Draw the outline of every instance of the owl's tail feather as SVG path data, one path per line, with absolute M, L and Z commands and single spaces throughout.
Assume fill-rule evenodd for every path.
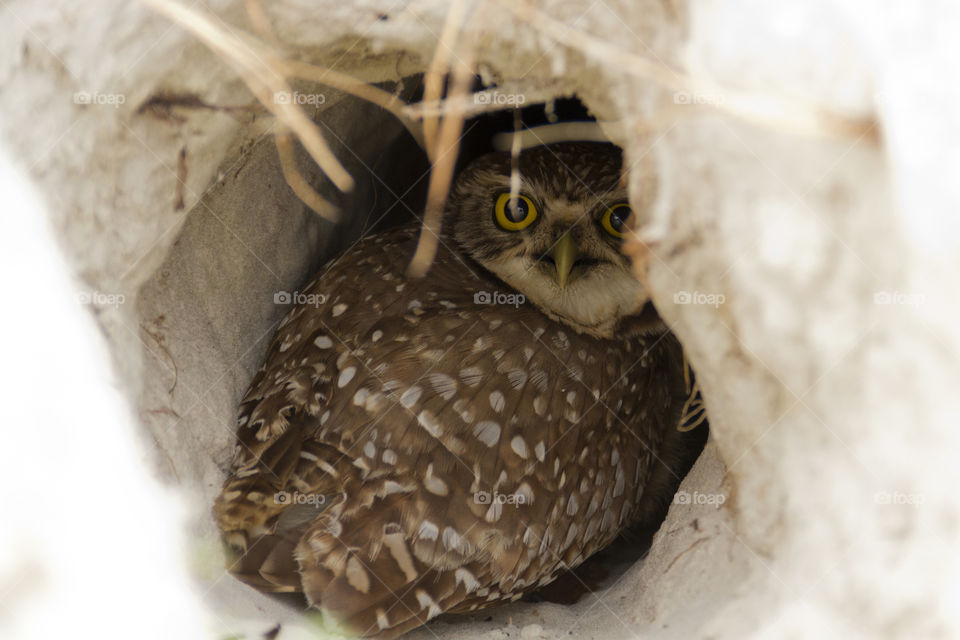
M 454 569 L 439 568 L 420 559 L 436 551 L 417 544 L 436 545 L 438 541 L 420 539 L 415 542 L 401 532 L 399 524 L 405 496 L 393 495 L 385 498 L 373 509 L 359 508 L 339 519 L 322 516 L 308 528 L 297 550 L 304 592 L 310 603 L 321 611 L 327 626 L 342 633 L 384 639 L 394 638 L 455 607 L 467 597 L 468 589 L 475 589 L 480 585 L 471 573 L 468 581 Z
M 296 564 L 293 558 L 293 552 L 299 539 L 298 532 L 284 532 L 278 535 L 265 535 L 254 540 L 228 567 L 232 574 L 241 581 L 260 590 L 268 592 L 298 592 L 302 590 Z
M 380 640 L 390 640 L 424 624 L 433 618 L 450 609 L 444 607 L 443 599 L 436 596 L 437 588 L 446 587 L 455 601 L 463 597 L 464 590 L 453 585 L 452 572 L 428 570 L 417 580 L 397 590 L 386 590 L 373 600 L 352 600 L 360 605 L 354 608 L 344 596 L 349 596 L 351 592 L 347 587 L 346 579 L 342 577 L 329 581 L 324 588 L 313 582 L 318 572 L 304 572 L 303 579 L 305 591 L 311 601 L 310 594 L 324 593 L 327 601 L 317 604 L 329 629 L 352 635 L 376 638 Z
M 336 494 L 336 479 L 346 462 L 331 464 L 325 462 L 325 458 L 338 459 L 323 445 L 303 438 L 303 430 L 314 418 L 296 415 L 291 417 L 287 431 L 254 459 L 239 454 L 231 474 L 215 502 L 214 515 L 233 557 L 228 568 L 238 579 L 261 590 L 275 592 L 293 592 L 302 590 L 294 551 L 301 536 L 311 523 L 325 510 Z

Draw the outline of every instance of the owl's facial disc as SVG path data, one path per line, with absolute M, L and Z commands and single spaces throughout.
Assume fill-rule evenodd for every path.
M 475 162 L 458 181 L 452 202 L 455 240 L 467 254 L 549 316 L 584 333 L 612 339 L 621 320 L 640 313 L 649 297 L 632 274 L 630 262 L 620 251 L 624 226 L 630 211 L 625 189 L 619 185 L 619 153 L 611 154 L 609 145 L 570 145 L 572 154 L 553 145 L 520 154 L 520 184 L 511 190 L 509 156 L 487 156 Z M 525 170 L 533 161 L 548 165 Z
M 567 323 L 582 331 L 610 338 L 618 319 L 638 311 L 647 298 L 642 288 L 632 275 L 629 262 L 620 252 L 620 240 L 603 230 L 594 212 L 579 207 L 579 216 L 572 220 L 565 216 L 553 223 L 549 214 L 545 214 L 544 227 L 539 233 L 533 232 L 519 245 L 485 266 L 526 296 L 549 315 Z

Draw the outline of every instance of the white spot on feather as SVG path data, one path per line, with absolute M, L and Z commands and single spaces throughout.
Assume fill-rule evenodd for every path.
M 489 398 L 490 405 L 493 410 L 498 413 L 502 412 L 505 406 L 505 398 L 503 394 L 499 391 L 494 391 L 490 393 Z
M 447 484 L 440 478 L 433 474 L 433 466 L 432 463 L 428 465 L 426 475 L 424 479 L 424 486 L 429 492 L 442 497 L 448 495 L 449 491 Z
M 457 382 L 451 377 L 442 373 L 433 373 L 429 375 L 429 381 L 438 395 L 445 400 L 449 400 L 455 395 L 457 388 Z
M 390 623 L 386 613 L 381 607 L 376 610 L 377 623 L 380 630 L 384 630 L 390 627 Z
M 391 480 L 384 481 L 383 487 L 384 495 L 387 496 L 399 493 L 405 493 L 409 492 L 409 489 L 403 485 L 395 481 Z
M 408 581 L 412 581 L 417 578 L 418 574 L 414 566 L 413 561 L 402 534 L 398 533 L 383 536 L 383 544 L 387 548 Z
M 488 522 L 492 523 L 497 521 L 500 519 L 502 512 L 502 504 L 498 501 L 492 502 L 485 515 L 484 519 Z
M 520 504 L 531 505 L 534 501 L 534 494 L 532 489 L 528 483 L 524 482 L 516 489 L 515 496 L 523 498 L 523 502 L 517 502 Z
M 463 546 L 464 542 L 458 532 L 451 527 L 447 526 L 443 532 L 443 545 L 449 550 L 463 552 L 464 550 Z
M 546 399 L 542 396 L 537 396 L 533 402 L 533 406 L 535 413 L 539 416 L 543 416 L 546 411 Z
M 462 583 L 467 593 L 471 593 L 481 586 L 479 582 L 476 578 L 473 573 L 466 569 L 461 567 L 456 569 L 455 574 L 455 579 L 458 584 Z
M 436 438 L 439 438 L 442 434 L 442 430 L 439 422 L 436 416 L 428 410 L 422 410 L 418 415 L 418 422 L 426 431 Z
M 418 538 L 426 540 L 437 540 L 439 533 L 439 529 L 437 525 L 428 520 L 423 520 L 418 531 Z
M 511 448 L 518 456 L 524 459 L 527 459 L 529 455 L 528 447 L 525 441 L 521 436 L 517 435 L 511 441 Z
M 430 619 L 439 615 L 442 611 L 437 604 L 427 592 L 421 589 L 415 591 L 416 597 L 422 608 L 428 608 L 427 617 Z
M 496 445 L 499 441 L 501 431 L 501 427 L 498 423 L 491 421 L 482 421 L 477 423 L 473 430 L 473 435 L 487 446 L 492 447 Z
M 348 384 L 352 380 L 356 373 L 356 367 L 350 366 L 343 370 L 340 375 L 338 379 L 338 387 L 342 388 Z
M 370 580 L 366 570 L 355 556 L 351 556 L 347 562 L 345 573 L 348 583 L 355 589 L 365 594 L 369 593 L 370 585 Z
M 483 371 L 477 367 L 468 367 L 461 370 L 459 374 L 462 381 L 469 387 L 473 387 L 479 384 L 483 378 Z
M 415 385 L 408 388 L 400 397 L 399 402 L 405 408 L 409 409 L 418 402 L 422 394 L 422 388 L 416 385 Z
M 507 377 L 509 383 L 513 389 L 518 390 L 522 388 L 526 383 L 528 377 L 526 372 L 520 369 L 514 369 L 508 372 Z
M 622 466 L 618 466 L 615 476 L 615 484 L 613 494 L 614 497 L 618 497 L 623 494 L 625 486 L 625 478 L 622 470 Z

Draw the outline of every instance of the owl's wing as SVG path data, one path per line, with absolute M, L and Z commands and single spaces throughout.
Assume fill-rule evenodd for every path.
M 339 491 L 336 475 L 346 471 L 350 461 L 334 448 L 311 437 L 331 394 L 337 358 L 346 348 L 335 349 L 331 339 L 319 340 L 322 332 L 316 329 L 305 336 L 298 333 L 310 308 L 296 307 L 285 319 L 271 345 L 266 363 L 253 380 L 240 406 L 236 448 L 227 480 L 214 505 L 214 515 L 225 539 L 237 554 L 230 567 L 231 572 L 247 583 L 267 591 L 300 591 L 301 586 L 293 551 L 306 527 Z
M 637 529 L 656 527 L 666 516 L 667 509 L 682 480 L 687 474 L 706 443 L 709 432 L 709 422 L 700 388 L 690 364 L 678 342 L 670 337 L 678 356 L 670 359 L 668 366 L 680 368 L 673 376 L 683 380 L 683 385 L 677 387 L 673 403 L 679 410 L 675 420 L 667 425 L 657 458 L 652 464 L 643 498 L 638 511 Z
M 424 432 L 424 411 L 411 412 L 412 404 L 435 406 L 449 400 L 445 385 L 453 382 L 446 374 L 423 375 L 433 367 L 423 361 L 424 345 L 407 339 L 411 328 L 405 318 L 379 317 L 372 323 L 339 323 L 326 316 L 312 326 L 297 308 L 276 337 L 264 368 L 258 373 L 241 405 L 237 448 L 228 479 L 214 509 L 219 526 L 238 555 L 230 570 L 241 580 L 266 591 L 302 591 L 322 611 L 355 632 L 398 635 L 457 603 L 479 586 L 469 556 L 477 550 L 464 540 L 462 548 L 452 543 L 456 530 L 467 531 L 476 518 L 461 495 L 456 506 L 418 486 L 416 469 L 448 471 L 450 452 Z M 424 336 L 466 328 L 477 321 L 448 316 L 420 329 Z M 430 525 L 420 526 L 427 513 L 445 514 L 444 527 L 431 537 Z M 396 380 L 411 382 L 424 375 L 424 390 L 415 394 Z M 373 442 L 381 431 L 375 454 L 363 441 Z M 451 362 L 462 362 L 461 355 L 453 353 Z M 437 563 L 457 569 L 437 570 Z M 472 476 L 470 467 L 459 470 Z
M 336 462 L 340 457 L 335 450 L 303 435 L 316 419 L 302 412 L 292 412 L 282 432 L 264 441 L 259 441 L 252 433 L 256 427 L 245 430 L 241 427 L 240 452 L 236 456 L 231 474 L 215 503 L 214 513 L 224 537 L 237 554 L 229 568 L 236 577 L 263 590 L 284 592 L 301 590 L 299 575 L 293 552 L 302 534 L 338 491 L 333 474 L 347 466 L 347 461 Z

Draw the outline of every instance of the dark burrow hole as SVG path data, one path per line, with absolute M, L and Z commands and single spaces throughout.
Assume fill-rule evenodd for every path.
M 429 176 L 429 165 L 426 155 L 413 138 L 405 131 L 371 156 L 373 161 L 352 168 L 359 188 L 338 202 L 344 212 L 357 212 L 333 231 L 334 238 L 314 260 L 306 279 L 312 277 L 313 271 L 358 238 L 413 221 L 423 213 Z M 603 589 L 612 585 L 635 563 L 646 555 L 651 546 L 653 537 L 666 516 L 669 505 L 665 505 L 653 524 L 627 531 L 610 545 L 596 553 L 574 570 L 560 576 L 556 581 L 524 597 L 522 601 L 573 604 L 589 592 Z M 492 140 L 496 134 L 558 122 L 595 121 L 579 98 L 556 99 L 552 104 L 537 103 L 521 108 L 486 113 L 469 119 L 465 123 L 457 167 L 457 173 L 477 157 L 495 150 Z M 702 451 L 708 435 L 708 428 L 699 428 L 695 451 L 681 465 L 674 491 Z M 400 94 L 408 101 L 418 101 L 422 95 L 422 76 L 405 78 Z M 305 599 L 295 594 L 276 594 L 278 598 L 296 606 L 305 606 Z M 367 135 L 376 137 L 382 122 L 372 121 Z M 486 88 L 477 80 L 474 91 Z

